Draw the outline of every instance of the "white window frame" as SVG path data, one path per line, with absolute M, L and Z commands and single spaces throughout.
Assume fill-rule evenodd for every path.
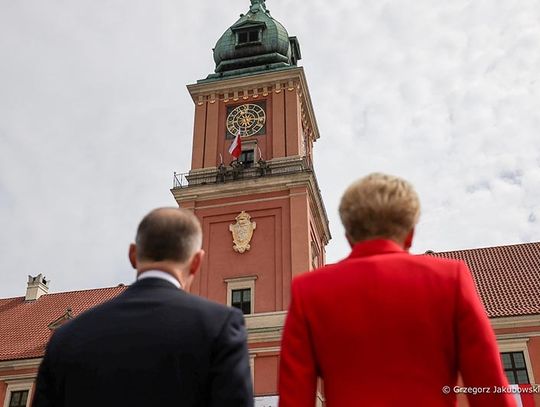
M 523 352 L 527 371 L 530 383 L 536 383 L 533 374 L 532 366 L 528 350 L 528 344 L 529 338 L 521 338 L 519 339 L 512 339 L 502 340 L 498 341 L 499 353 L 514 352 Z
M 255 362 L 256 354 L 251 354 L 250 352 L 249 356 L 250 360 L 249 361 L 251 373 L 251 377 L 253 385 L 255 384 Z
M 15 392 L 28 390 L 28 397 L 26 405 L 29 406 L 33 396 L 33 387 L 34 381 L 26 381 L 22 382 L 18 381 L 16 382 L 8 383 L 6 391 L 6 396 L 4 400 L 3 407 L 9 407 L 10 402 L 12 393 Z
M 262 157 L 260 157 L 258 144 L 256 140 L 249 140 L 251 141 L 242 142 L 242 152 L 246 151 L 253 150 L 254 154 L 254 161 L 253 165 L 257 164 L 258 160 Z
M 243 276 L 245 277 L 231 278 L 225 279 L 224 281 L 227 285 L 227 305 L 232 307 L 232 291 L 242 289 L 250 289 L 250 311 L 249 315 L 255 314 L 255 282 L 258 277 L 256 276 Z
M 255 407 L 277 407 L 279 402 L 279 396 L 275 395 L 267 395 L 265 396 L 255 396 L 254 399 L 255 404 L 254 402 Z

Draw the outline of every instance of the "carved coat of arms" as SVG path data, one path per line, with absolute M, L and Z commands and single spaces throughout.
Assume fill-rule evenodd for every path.
M 236 252 L 243 253 L 250 250 L 250 242 L 252 238 L 254 231 L 256 228 L 256 222 L 251 222 L 251 216 L 243 210 L 236 218 L 236 223 L 229 226 L 229 229 L 232 234 L 234 244 L 233 248 Z

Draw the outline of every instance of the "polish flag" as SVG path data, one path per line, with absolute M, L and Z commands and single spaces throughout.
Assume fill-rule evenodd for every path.
M 236 159 L 240 158 L 241 152 L 241 141 L 240 130 L 239 130 L 230 146 L 229 150 L 228 150 L 231 155 Z

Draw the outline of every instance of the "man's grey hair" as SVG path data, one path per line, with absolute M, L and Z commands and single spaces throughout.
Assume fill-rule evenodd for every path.
M 168 260 L 180 262 L 186 262 L 202 245 L 202 231 L 198 218 L 190 211 L 185 209 L 175 208 L 159 208 L 152 211 L 143 218 L 138 227 L 135 241 L 137 248 L 137 257 L 139 260 L 152 261 L 159 261 Z

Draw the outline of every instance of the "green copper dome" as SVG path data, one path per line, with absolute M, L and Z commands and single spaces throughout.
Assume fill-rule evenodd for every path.
M 225 32 L 218 41 L 214 49 L 214 60 L 216 64 L 215 74 L 209 75 L 207 79 L 213 79 L 226 76 L 243 75 L 268 70 L 285 68 L 297 65 L 297 61 L 301 58 L 300 49 L 296 37 L 290 37 L 283 25 L 271 17 L 270 13 L 265 4 L 265 0 L 251 0 L 251 6 L 247 14 L 241 15 L 240 19 Z

